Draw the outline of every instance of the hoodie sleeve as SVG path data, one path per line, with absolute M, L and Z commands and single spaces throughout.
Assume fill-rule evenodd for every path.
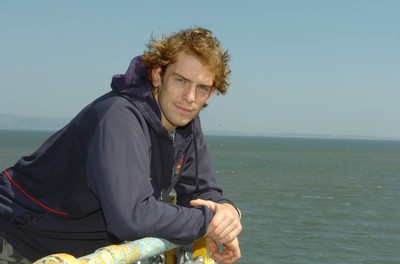
M 89 146 L 88 154 L 87 171 L 89 184 L 100 200 L 108 231 L 120 239 L 129 241 L 148 236 L 163 238 L 179 244 L 188 244 L 204 235 L 213 213 L 205 207 L 193 208 L 186 208 L 175 205 L 171 205 L 156 201 L 153 195 L 153 190 L 150 180 L 150 162 L 149 139 L 145 136 L 144 121 L 134 114 L 132 109 L 120 108 L 111 110 L 106 113 L 95 132 Z
M 187 153 L 189 157 L 178 182 L 175 188 L 178 195 L 178 204 L 185 206 L 189 206 L 189 202 L 194 199 L 210 200 L 219 203 L 228 203 L 236 207 L 233 202 L 223 197 L 223 191 L 218 185 L 214 174 L 214 170 L 212 161 L 200 124 L 200 118 L 194 119 L 195 139 L 192 144 L 194 144 L 193 148 L 189 148 L 190 153 Z

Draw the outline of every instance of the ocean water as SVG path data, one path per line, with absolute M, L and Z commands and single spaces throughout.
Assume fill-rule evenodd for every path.
M 215 170 L 219 183 L 224 189 L 225 195 L 235 201 L 242 210 L 242 223 L 244 228 L 240 238 L 242 258 L 238 263 L 400 263 L 400 141 L 379 141 L 332 139 L 314 139 L 218 136 L 206 136 L 213 157 Z M 32 153 L 51 133 L 46 131 L 0 131 L 0 168 L 12 165 L 19 157 Z

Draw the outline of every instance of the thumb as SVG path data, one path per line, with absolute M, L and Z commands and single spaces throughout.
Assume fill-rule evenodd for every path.
M 190 201 L 190 205 L 195 207 L 198 206 L 206 206 L 211 210 L 214 212 L 216 211 L 216 203 L 215 203 L 211 201 L 199 199 L 194 200 Z

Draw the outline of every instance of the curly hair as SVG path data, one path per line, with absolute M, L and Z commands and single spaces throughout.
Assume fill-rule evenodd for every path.
M 148 70 L 147 77 L 151 82 L 151 70 L 153 67 L 160 66 L 162 70 L 162 73 L 165 73 L 166 67 L 170 64 L 175 62 L 178 54 L 183 51 L 194 55 L 211 71 L 215 74 L 214 86 L 218 92 L 218 93 L 225 94 L 229 86 L 228 78 L 231 71 L 229 65 L 230 56 L 227 50 L 222 49 L 220 42 L 213 35 L 211 31 L 203 28 L 193 28 L 182 30 L 169 36 L 164 35 L 158 39 L 152 36 L 146 50 L 143 55 L 143 64 Z

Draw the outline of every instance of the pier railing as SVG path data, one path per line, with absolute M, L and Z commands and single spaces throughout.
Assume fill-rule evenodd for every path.
M 100 248 L 91 254 L 77 258 L 71 255 L 63 253 L 55 254 L 47 256 L 36 261 L 34 264 L 89 264 L 93 263 L 100 264 L 128 264 L 139 263 L 150 258 L 154 259 L 148 263 L 182 264 L 201 264 L 199 263 L 210 264 L 215 263 L 210 257 L 210 253 L 205 239 L 196 240 L 193 244 L 193 250 L 191 259 L 183 258 L 178 259 L 176 254 L 178 246 L 164 239 L 149 237 L 116 245 L 111 245 L 106 247 Z M 155 259 L 156 256 L 163 256 L 159 259 Z

